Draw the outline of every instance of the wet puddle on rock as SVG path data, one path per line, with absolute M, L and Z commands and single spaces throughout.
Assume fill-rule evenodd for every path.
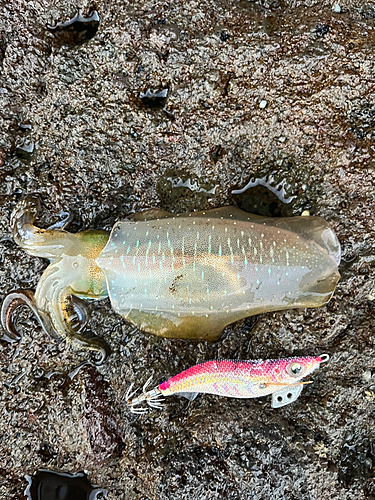
M 32 476 L 25 476 L 29 484 L 24 492 L 27 500 L 104 500 L 107 496 L 107 490 L 97 486 L 93 486 L 87 477 L 85 473 L 81 472 L 75 473 L 60 473 L 45 469 L 41 469 Z
M 208 181 L 203 178 L 199 178 L 187 172 L 181 172 L 179 176 L 176 176 L 176 172 L 170 170 L 165 173 L 165 177 L 159 181 L 158 188 L 159 194 L 162 201 L 161 208 L 168 211 L 179 213 L 195 211 L 197 207 L 203 207 L 208 199 L 212 198 L 216 195 L 220 185 Z
M 168 88 L 157 91 L 152 91 L 151 89 L 147 89 L 145 93 L 141 93 L 139 97 L 144 105 L 151 109 L 161 109 L 165 106 L 168 95 Z
M 233 190 L 231 194 L 235 202 L 239 208 L 247 212 L 262 216 L 272 217 L 288 216 L 292 215 L 291 203 L 297 196 L 287 196 L 287 183 L 285 179 L 277 184 L 272 174 L 261 178 L 251 178 L 249 182 L 241 189 Z
M 62 45 L 65 44 L 72 45 L 81 44 L 89 40 L 94 37 L 99 27 L 100 21 L 98 14 L 95 10 L 90 16 L 85 17 L 78 13 L 71 19 L 62 23 L 57 23 L 54 25 L 47 25 L 47 29 L 54 34 L 55 42 Z

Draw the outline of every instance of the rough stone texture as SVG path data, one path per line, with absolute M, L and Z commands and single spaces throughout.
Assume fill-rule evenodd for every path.
M 273 186 L 280 185 L 285 198 L 293 197 L 288 206 L 288 215 L 299 214 L 306 208 L 330 221 L 343 246 L 342 277 L 331 303 L 319 309 L 267 314 L 229 326 L 221 342 L 210 344 L 159 339 L 135 330 L 111 310 L 108 302 L 92 303 L 91 329 L 108 339 L 114 353 L 99 370 L 106 383 L 86 365 L 71 379 L 69 372 L 87 357 L 60 342 L 47 338 L 27 311 L 20 311 L 17 324 L 24 334 L 21 346 L 0 341 L 0 500 L 23 498 L 24 476 L 42 467 L 62 471 L 86 470 L 93 482 L 109 489 L 108 499 L 354 499 L 375 498 L 374 464 L 375 366 L 375 260 L 374 223 L 375 89 L 374 85 L 375 5 L 371 1 L 176 0 L 167 2 L 124 0 L 78 4 L 86 16 L 93 6 L 102 21 L 94 38 L 78 45 L 63 45 L 45 28 L 48 23 L 67 20 L 75 14 L 78 3 L 68 0 L 14 0 L 0 3 L 0 301 L 10 290 L 35 287 L 46 262 L 23 254 L 10 239 L 9 216 L 21 194 L 39 192 L 44 208 L 40 224 L 52 224 L 60 211 L 69 207 L 76 214 L 70 229 L 107 228 L 126 214 L 154 206 L 178 212 L 233 204 L 231 190 L 241 188 L 252 178 L 267 178 Z M 187 408 L 186 401 L 170 397 L 163 412 L 155 411 L 144 417 L 130 416 L 123 397 L 129 382 L 143 383 L 153 372 L 160 381 L 195 363 L 218 357 L 246 359 L 329 352 L 332 360 L 313 376 L 313 381 L 295 404 L 273 412 L 267 399 L 240 401 L 202 395 Z M 139 96 L 147 90 L 170 89 L 164 109 L 149 109 Z

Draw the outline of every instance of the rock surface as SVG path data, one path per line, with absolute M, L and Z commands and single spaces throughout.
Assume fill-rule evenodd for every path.
M 0 499 L 22 499 L 26 476 L 41 468 L 71 472 L 85 470 L 93 482 L 109 490 L 108 499 L 329 499 L 375 499 L 375 426 L 375 247 L 374 220 L 375 198 L 375 88 L 374 81 L 375 7 L 371 1 L 193 0 L 80 2 L 80 13 L 87 19 L 95 8 L 101 24 L 70 39 L 46 28 L 75 16 L 77 3 L 70 0 L 13 0 L 0 6 L 0 302 L 9 290 L 35 287 L 47 262 L 25 255 L 10 239 L 9 216 L 18 199 L 25 193 L 39 193 L 44 207 L 40 225 L 54 223 L 59 212 L 69 207 L 76 215 L 69 229 L 108 228 L 128 213 L 154 207 L 180 212 L 245 202 L 231 194 L 253 179 L 264 179 L 280 196 L 268 198 L 265 187 L 245 201 L 248 209 L 293 216 L 308 210 L 327 219 L 338 234 L 343 249 L 342 276 L 333 299 L 325 308 L 260 315 L 227 328 L 221 342 L 210 344 L 159 339 L 140 332 L 112 312 L 107 301 L 91 304 L 91 328 L 109 341 L 114 352 L 99 370 L 86 365 L 72 375 L 72 370 L 87 358 L 59 341 L 48 339 L 27 310 L 21 310 L 16 319 L 24 337 L 19 346 L 0 341 Z M 187 408 L 185 400 L 170 397 L 164 409 L 139 418 L 128 413 L 124 396 L 129 382 L 143 384 L 152 373 L 161 381 L 195 363 L 218 357 L 245 359 L 328 353 L 332 359 L 313 376 L 314 381 L 292 406 L 272 411 L 268 399 L 241 401 L 202 395 Z M 154 105 L 140 96 L 157 94 L 167 88 L 167 99 Z

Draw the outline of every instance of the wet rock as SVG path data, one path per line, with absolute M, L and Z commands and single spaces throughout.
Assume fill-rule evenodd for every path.
M 220 39 L 223 43 L 224 42 L 228 41 L 230 37 L 227 32 L 223 31 L 220 34 Z
M 159 193 L 163 200 L 162 208 L 168 211 L 175 212 L 182 212 L 184 211 L 179 202 L 182 199 L 185 206 L 190 199 L 190 208 L 186 211 L 193 211 L 197 203 L 204 204 L 206 200 L 212 198 L 219 186 L 218 184 L 214 185 L 201 179 L 188 177 L 175 177 L 174 172 L 171 171 L 166 173 L 166 177 L 160 180 L 158 187 Z
M 375 462 L 375 437 L 371 431 L 369 436 L 366 432 L 362 432 L 357 428 L 355 432 L 346 437 L 341 450 L 339 468 L 339 477 L 348 485 L 356 479 L 360 478 L 364 481 L 371 476 Z
M 15 149 L 15 153 L 16 157 L 22 160 L 30 161 L 32 156 L 33 155 L 35 146 L 33 141 L 31 140 L 26 140 L 19 143 Z
M 93 366 L 85 370 L 84 377 L 84 410 L 82 420 L 96 462 L 101 462 L 120 455 L 124 445 L 121 436 L 121 423 L 110 405 L 109 399 L 106 393 L 108 386 L 103 377 Z

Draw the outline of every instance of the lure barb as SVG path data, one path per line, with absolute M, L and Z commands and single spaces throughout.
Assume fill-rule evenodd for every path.
M 209 361 L 194 366 L 178 374 L 154 388 L 147 390 L 151 383 L 152 376 L 146 381 L 139 396 L 134 397 L 138 391 L 133 391 L 133 383 L 129 388 L 126 395 L 127 402 L 132 413 L 143 414 L 149 410 L 145 407 L 139 407 L 140 404 L 145 403 L 151 408 L 162 409 L 165 396 L 176 395 L 183 396 L 192 401 L 200 393 L 206 393 L 237 398 L 251 398 L 272 395 L 272 408 L 278 408 L 294 402 L 300 395 L 304 386 L 313 382 L 301 380 L 309 375 L 319 367 L 320 363 L 328 361 L 330 357 L 326 354 L 316 357 L 305 357 L 285 358 L 277 360 L 266 360 L 244 361 L 222 360 Z

